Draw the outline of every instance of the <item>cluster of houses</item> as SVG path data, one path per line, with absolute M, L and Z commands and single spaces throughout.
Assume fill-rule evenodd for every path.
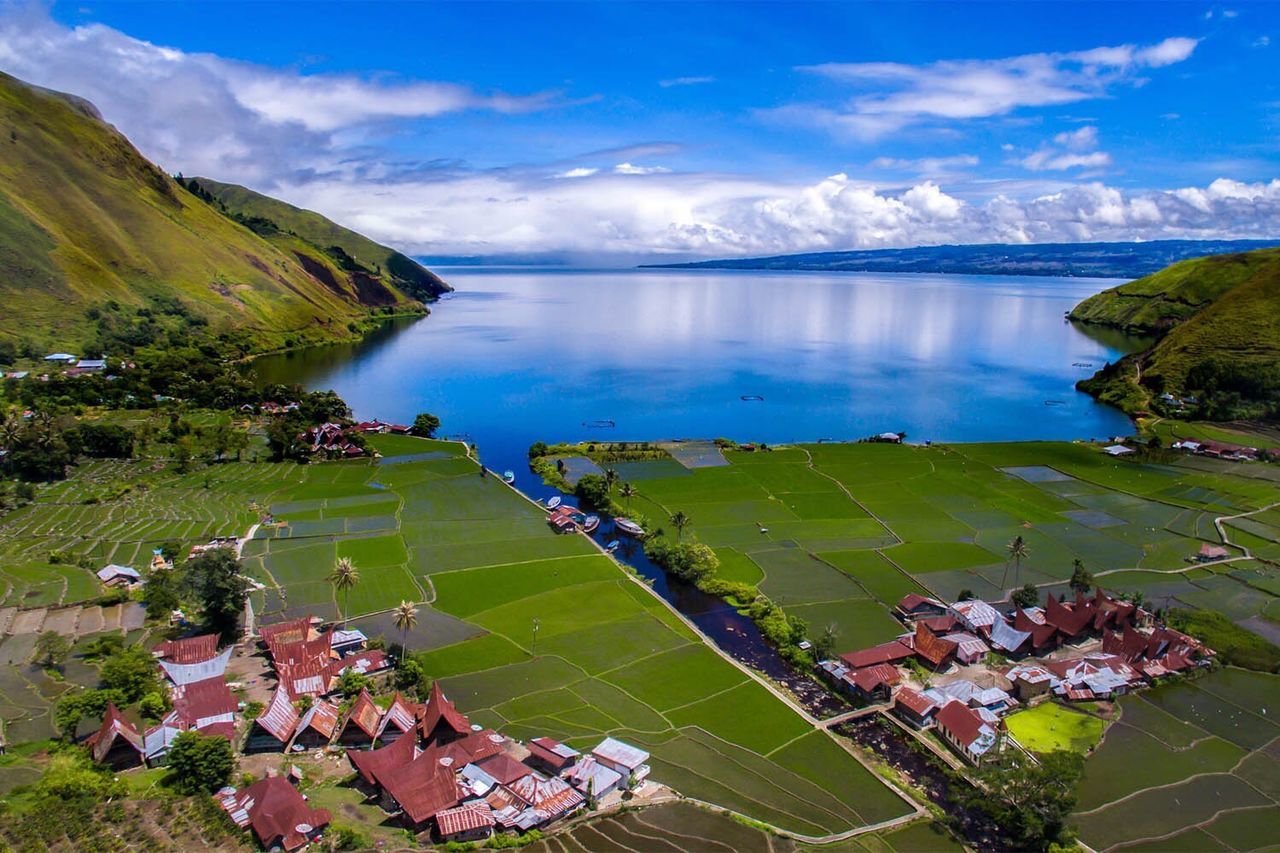
M 240 411 L 247 413 L 259 412 L 264 415 L 275 416 L 288 414 L 299 410 L 300 404 L 295 401 L 281 403 L 274 401 L 267 401 L 256 406 L 252 403 L 246 403 L 240 406 Z
M 1209 440 L 1200 441 L 1190 440 L 1180 440 L 1175 442 L 1170 446 L 1174 449 L 1182 450 L 1192 454 L 1235 461 L 1256 461 L 1262 458 L 1280 459 L 1280 451 L 1272 450 L 1261 450 L 1257 448 Z
M 893 641 L 821 662 L 818 667 L 843 692 L 862 701 L 886 703 L 900 719 L 919 729 L 933 728 L 966 759 L 976 764 L 1000 742 L 1001 717 L 1020 705 L 1051 696 L 1067 702 L 1108 699 L 1161 678 L 1207 664 L 1213 652 L 1194 638 L 1155 623 L 1150 613 L 1133 603 L 1111 598 L 1099 589 L 1091 597 L 1079 592 L 1073 601 L 1048 596 L 1043 607 L 1015 607 L 1006 613 L 979 599 L 947 604 L 920 594 L 906 595 L 896 607 L 898 617 L 911 629 Z M 912 668 L 936 674 L 920 687 L 910 683 Z
M 587 755 L 549 738 L 535 738 L 524 744 L 472 723 L 447 699 L 437 683 L 426 703 L 415 703 L 399 693 L 382 705 L 365 688 L 346 706 L 337 695 L 344 672 L 377 675 L 393 665 L 383 650 L 369 649 L 361 631 L 338 629 L 321 632 L 319 619 L 307 617 L 260 627 L 257 640 L 277 680 L 272 697 L 240 735 L 236 721 L 245 719 L 245 704 L 236 697 L 225 675 L 235 647 L 219 647 L 219 637 L 210 634 L 164 641 L 151 650 L 170 690 L 172 709 L 158 724 L 142 729 L 112 705 L 86 744 L 95 760 L 114 769 L 163 765 L 175 740 L 184 730 L 223 737 L 246 753 L 294 754 L 309 750 L 345 749 L 361 791 L 413 832 L 429 831 L 443 840 L 479 840 L 501 830 L 524 831 L 546 825 L 643 784 L 649 773 L 648 752 L 607 737 Z M 332 818 L 326 810 L 311 808 L 290 777 L 271 775 L 240 790 L 226 787 L 216 797 L 237 825 L 251 830 L 265 849 L 294 850 L 318 838 Z
M 43 360 L 53 365 L 61 366 L 57 373 L 63 376 L 70 377 L 99 374 L 103 373 L 107 367 L 106 359 L 91 359 L 81 358 L 73 354 L 60 352 L 47 355 Z M 0 372 L 0 378 L 18 380 L 27 378 L 32 373 L 26 369 L 16 371 Z M 49 381 L 51 374 L 42 372 L 37 378 L 42 381 Z M 133 367 L 133 363 L 127 363 L 120 366 L 125 368 Z M 107 378 L 114 379 L 114 375 Z
M 306 452 L 314 455 L 338 458 L 351 458 L 365 456 L 367 452 L 366 448 L 352 441 L 351 434 L 356 429 L 332 422 L 308 428 L 297 437 Z
M 376 419 L 375 420 L 357 423 L 354 428 L 361 433 L 370 434 L 398 434 L 403 435 L 410 434 L 412 428 L 406 425 L 382 422 Z

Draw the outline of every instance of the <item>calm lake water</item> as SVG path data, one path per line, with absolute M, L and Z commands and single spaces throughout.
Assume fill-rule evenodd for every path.
M 1032 277 L 673 271 L 573 271 L 445 267 L 439 271 L 458 289 L 424 320 L 393 325 L 357 346 L 325 348 L 262 360 L 255 365 L 263 379 L 337 389 L 360 417 L 407 422 L 420 410 L 441 416 L 446 434 L 469 436 L 491 468 L 522 473 L 525 449 L 535 440 L 706 438 L 725 436 L 745 441 L 853 439 L 884 431 L 906 431 L 909 442 L 1093 438 L 1130 432 L 1126 417 L 1074 390 L 1073 383 L 1133 346 L 1132 340 L 1093 337 L 1065 322 L 1062 315 L 1081 299 L 1115 283 L 1103 280 Z

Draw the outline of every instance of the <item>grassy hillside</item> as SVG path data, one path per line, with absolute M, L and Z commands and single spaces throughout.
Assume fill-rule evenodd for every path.
M 1197 415 L 1216 419 L 1238 417 L 1273 418 L 1280 416 L 1280 256 L 1280 250 L 1266 249 L 1240 254 L 1208 257 L 1179 263 L 1153 275 L 1104 292 L 1082 302 L 1070 315 L 1075 321 L 1161 335 L 1152 348 L 1122 360 L 1082 383 L 1081 388 L 1130 412 L 1159 409 L 1157 399 L 1163 392 L 1199 398 Z
M 220 335 L 233 337 L 241 349 L 253 350 L 353 337 L 375 311 L 422 310 L 419 303 L 392 284 L 369 285 L 302 236 L 278 235 L 269 241 L 189 192 L 144 157 L 84 100 L 33 87 L 0 73 L 0 301 L 0 342 L 21 343 L 29 350 L 63 349 L 76 351 L 96 334 L 95 314 L 102 306 L 115 305 L 134 310 L 176 304 Z
M 420 299 L 430 299 L 453 289 L 436 275 L 396 250 L 379 244 L 312 211 L 302 209 L 238 185 L 218 182 L 204 177 L 192 179 L 232 216 L 273 242 L 281 235 L 294 235 L 326 251 L 337 261 L 359 272 L 370 274 Z

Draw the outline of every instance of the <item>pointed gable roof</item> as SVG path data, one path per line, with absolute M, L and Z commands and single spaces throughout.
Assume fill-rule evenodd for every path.
M 922 624 L 917 624 L 915 634 L 913 638 L 915 653 L 935 667 L 939 666 L 945 662 L 955 653 L 957 646 L 955 642 L 939 637 Z
M 419 824 L 460 803 L 463 792 L 457 783 L 454 770 L 440 761 L 443 757 L 436 749 L 430 749 L 420 754 L 410 762 L 386 771 L 379 780 L 383 788 L 399 806 L 412 824 Z M 413 740 L 408 737 L 400 740 Z
M 238 708 L 238 701 L 223 678 L 216 677 L 174 687 L 172 692 L 173 710 L 186 727 L 200 729 L 220 723 L 234 723 L 234 716 Z
M 313 639 L 316 635 L 311 623 L 310 617 L 302 617 L 294 620 L 260 626 L 259 631 L 260 641 L 269 648 L 274 645 L 285 645 Z
M 144 740 L 137 728 L 123 716 L 113 703 L 109 703 L 100 728 L 87 741 L 95 761 L 99 763 L 105 761 L 117 738 L 121 738 L 136 750 L 140 757 L 145 755 Z
M 995 730 L 975 711 L 962 702 L 952 699 L 936 715 L 938 726 L 954 735 L 961 744 L 972 753 L 980 755 L 989 750 L 995 741 Z
M 347 727 L 354 725 L 372 740 L 377 736 L 382 713 L 367 690 L 363 688 L 351 708 L 344 726 L 344 732 Z
M 255 720 L 254 724 L 260 727 L 277 740 L 284 744 L 288 742 L 297 726 L 299 718 L 298 712 L 292 704 L 286 690 L 278 686 L 270 703 Z
M 433 683 L 431 694 L 424 709 L 422 723 L 422 733 L 424 738 L 431 740 L 442 726 L 454 735 L 463 736 L 470 733 L 470 723 L 467 717 L 460 713 L 453 704 L 445 697 L 438 680 Z
M 382 718 L 378 731 L 379 739 L 389 726 L 394 726 L 400 733 L 407 733 L 413 731 L 417 724 L 417 716 L 415 706 L 397 692 Z
M 373 750 L 349 750 L 346 754 L 353 767 L 368 784 L 381 785 L 383 777 L 389 772 L 412 762 L 419 753 L 414 739 L 402 737 L 390 744 Z
M 1050 593 L 1047 597 L 1045 612 L 1045 623 L 1052 625 L 1065 635 L 1073 638 L 1081 634 L 1092 622 L 1092 608 L 1080 603 L 1072 608 L 1068 608 L 1060 602 Z
M 883 663 L 895 662 L 911 657 L 913 650 L 899 639 L 873 647 L 840 655 L 840 659 L 851 668 L 855 669 Z
M 234 789 L 225 789 L 220 794 L 222 807 L 240 827 L 250 826 L 264 848 L 269 849 L 279 846 L 288 852 L 308 844 L 310 834 L 330 823 L 332 816 L 327 809 L 311 809 L 302 795 L 283 777 L 269 776 L 238 792 Z
M 336 706 L 324 699 L 318 699 L 302 716 L 297 726 L 295 737 L 309 729 L 313 729 L 326 740 L 331 739 L 337 727 L 339 714 Z
M 1037 621 L 1020 607 L 1015 612 L 1013 626 L 1015 630 L 1029 634 L 1031 638 L 1033 649 L 1039 649 L 1053 642 L 1058 630 L 1051 624 Z

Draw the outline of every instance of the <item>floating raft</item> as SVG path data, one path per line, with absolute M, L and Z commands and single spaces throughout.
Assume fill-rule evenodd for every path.
M 616 421 L 609 419 L 602 420 L 586 421 L 582 422 L 582 426 L 586 428 L 616 428 Z
M 763 402 L 765 397 L 758 395 L 741 395 L 740 400 L 749 402 L 758 401 Z

